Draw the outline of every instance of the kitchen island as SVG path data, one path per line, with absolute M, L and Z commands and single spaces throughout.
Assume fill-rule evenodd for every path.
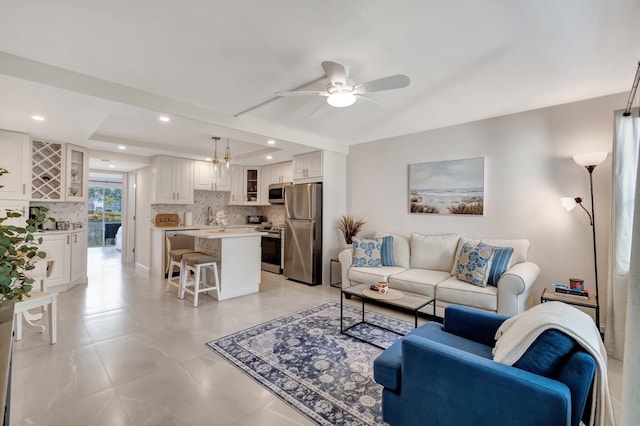
M 220 246 L 220 262 L 218 266 L 220 277 L 220 287 L 218 291 L 218 301 L 258 292 L 261 279 L 261 236 L 267 234 L 263 232 L 227 229 L 223 231 L 216 229 L 204 229 L 177 232 L 180 234 L 206 240 L 219 240 Z

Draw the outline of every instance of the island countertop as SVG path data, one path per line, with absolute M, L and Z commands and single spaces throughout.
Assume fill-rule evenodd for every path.
M 239 230 L 235 230 L 227 228 L 223 231 L 216 229 L 191 230 L 179 231 L 177 232 L 181 235 L 185 235 L 194 237 L 198 238 L 209 239 L 221 239 L 232 238 L 249 237 L 267 235 L 266 232 L 253 231 Z

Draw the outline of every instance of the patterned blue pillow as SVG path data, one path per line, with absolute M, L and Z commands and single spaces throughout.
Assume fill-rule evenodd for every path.
M 510 247 L 497 247 L 488 245 L 483 243 L 479 243 L 478 247 L 494 247 L 494 253 L 493 258 L 491 262 L 491 267 L 488 276 L 488 285 L 497 286 L 500 278 L 506 270 L 512 254 L 513 254 L 514 249 Z
M 493 247 L 474 247 L 467 243 L 465 243 L 462 248 L 459 255 L 456 267 L 456 278 L 460 280 L 465 281 L 477 286 L 485 287 L 488 279 L 488 272 L 490 269 L 491 261 L 494 251 Z
M 381 266 L 382 238 L 374 239 L 362 239 L 354 237 L 352 240 L 354 253 L 353 262 L 353 266 L 360 267 L 377 267 Z
M 381 254 L 381 260 L 382 266 L 395 266 L 393 254 L 393 236 L 387 236 L 383 238 Z

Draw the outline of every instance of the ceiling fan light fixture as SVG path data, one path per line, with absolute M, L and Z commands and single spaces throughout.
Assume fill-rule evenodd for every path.
M 334 107 L 341 108 L 350 106 L 354 104 L 357 99 L 355 95 L 351 93 L 339 92 L 330 94 L 327 98 L 327 103 Z

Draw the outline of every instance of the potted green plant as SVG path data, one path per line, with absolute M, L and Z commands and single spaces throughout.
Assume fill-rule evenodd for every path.
M 42 238 L 37 238 L 33 235 L 38 231 L 38 226 L 48 220 L 54 220 L 46 217 L 46 213 L 48 210 L 45 206 L 32 209 L 33 216 L 27 218 L 25 226 L 8 225 L 4 223 L 9 219 L 22 217 L 22 213 L 14 210 L 6 210 L 6 217 L 0 217 L 0 302 L 4 300 L 12 300 L 21 301 L 24 296 L 29 296 L 34 279 L 29 276 L 28 271 L 35 269 L 35 262 L 45 257 L 46 253 L 38 249 L 42 242 Z
M 353 216 L 345 215 L 341 217 L 338 225 L 338 229 L 343 233 L 344 239 L 347 244 L 352 244 L 352 238 L 359 233 L 366 222 L 361 218 L 357 218 Z

